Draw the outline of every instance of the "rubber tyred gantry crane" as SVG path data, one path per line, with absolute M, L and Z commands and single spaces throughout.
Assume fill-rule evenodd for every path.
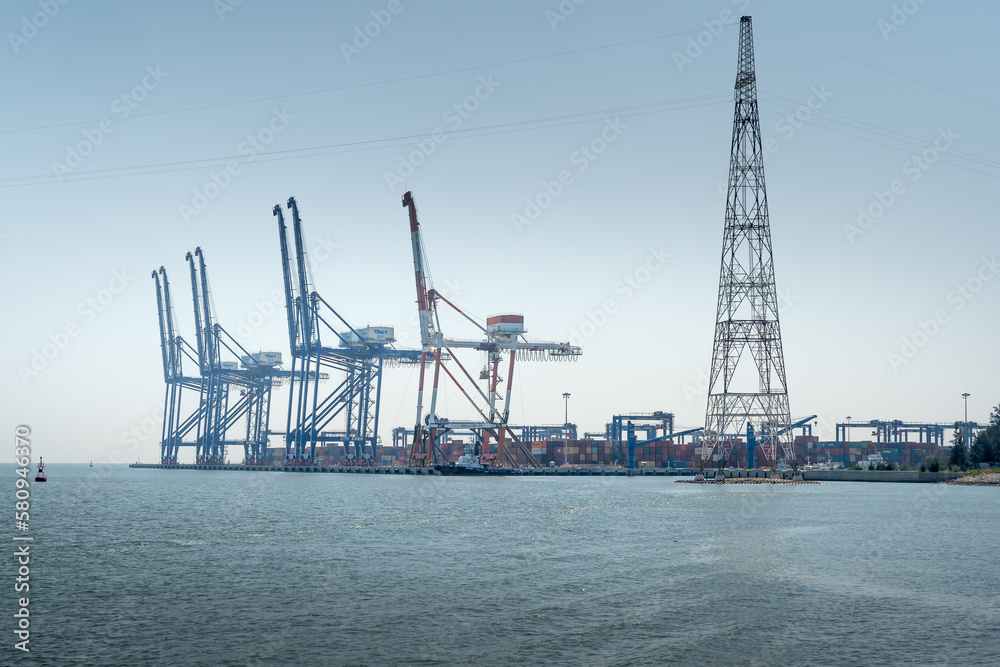
M 425 466 L 446 458 L 438 446 L 441 437 L 453 432 L 470 433 L 474 436 L 482 465 L 497 466 L 506 462 L 517 467 L 516 457 L 505 447 L 508 438 L 521 450 L 530 465 L 537 466 L 535 459 L 508 424 L 515 359 L 530 360 L 576 360 L 582 353 L 581 349 L 568 343 L 526 341 L 523 316 L 510 314 L 488 317 L 485 326 L 433 289 L 427 268 L 416 207 L 410 191 L 403 194 L 402 205 L 408 209 L 422 347 L 416 421 L 409 461 L 409 466 Z M 437 413 L 442 374 L 453 384 L 472 407 L 479 419 L 460 421 L 441 417 Z M 479 329 L 484 337 L 480 340 L 464 340 L 444 338 L 438 316 L 438 302 L 443 302 Z M 486 389 L 481 388 L 455 354 L 456 349 L 471 349 L 486 352 L 487 364 L 478 379 L 486 381 Z M 433 376 L 428 412 L 424 414 L 426 370 L 433 358 Z M 507 358 L 506 379 L 499 376 L 504 354 Z M 506 380 L 504 397 L 500 397 L 498 385 Z M 457 373 L 448 368 L 447 361 L 454 361 Z

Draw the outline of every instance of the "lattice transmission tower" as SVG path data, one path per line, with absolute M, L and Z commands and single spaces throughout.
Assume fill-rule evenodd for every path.
M 793 452 L 785 367 L 782 348 L 764 175 L 764 152 L 762 148 L 756 91 L 751 18 L 741 17 L 739 62 L 735 88 L 735 109 L 716 324 L 699 477 L 704 479 L 704 468 L 718 450 L 718 481 L 738 438 L 745 433 L 749 447 L 748 460 L 752 460 L 754 439 L 774 474 L 779 457 L 785 458 L 798 471 Z

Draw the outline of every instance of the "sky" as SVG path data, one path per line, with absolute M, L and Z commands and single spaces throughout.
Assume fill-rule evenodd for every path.
M 217 320 L 249 349 L 287 351 L 274 205 L 297 197 L 316 290 L 356 326 L 393 325 L 402 348 L 419 344 L 409 233 L 401 196 L 409 188 L 417 203 L 434 287 L 475 316 L 522 312 L 531 338 L 579 343 L 585 351 L 577 363 L 519 363 L 511 408 L 512 423 L 562 424 L 566 391 L 570 419 L 584 431 L 601 431 L 615 413 L 675 412 L 677 425 L 703 425 L 715 316 L 741 14 L 753 16 L 758 97 L 785 360 L 792 417 L 816 414 L 824 440 L 844 418 L 961 421 L 967 391 L 969 419 L 984 422 L 999 401 L 1000 239 L 994 194 L 1000 177 L 997 130 L 1000 5 L 984 2 L 849 0 L 835 4 L 764 0 L 677 2 L 577 0 L 488 3 L 405 0 L 277 3 L 260 0 L 182 0 L 166 3 L 12 0 L 0 6 L 0 71 L 9 93 L 0 113 L 0 182 L 5 214 L 0 220 L 4 431 L 30 426 L 34 453 L 54 461 L 157 460 L 163 386 L 152 270 L 167 269 L 183 336 L 195 339 L 185 253 L 203 248 Z M 417 380 L 415 369 L 386 369 L 379 434 L 388 443 L 392 427 L 414 425 Z M 469 334 L 457 318 L 442 318 L 446 335 Z M 284 422 L 284 394 L 276 390 L 272 419 Z M 452 400 L 452 418 L 465 418 L 466 407 Z

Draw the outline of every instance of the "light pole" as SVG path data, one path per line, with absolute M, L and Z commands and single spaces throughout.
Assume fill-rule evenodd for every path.
M 562 394 L 565 401 L 565 419 L 564 426 L 568 429 L 569 422 L 568 421 L 568 400 L 571 394 L 567 392 Z M 563 449 L 564 451 L 564 466 L 567 465 L 567 447 L 568 439 L 564 441 Z
M 968 451 L 970 448 L 969 435 L 968 408 L 967 410 L 968 398 L 971 394 L 967 392 L 962 394 L 965 405 L 965 420 L 964 424 L 965 438 L 965 444 Z

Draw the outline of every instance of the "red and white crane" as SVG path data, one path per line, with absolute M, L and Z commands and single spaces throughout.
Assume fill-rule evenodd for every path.
M 479 450 L 480 462 L 486 466 L 518 465 L 515 456 L 507 447 L 508 439 L 525 454 L 529 466 L 539 466 L 530 452 L 508 426 L 509 411 L 515 360 L 576 360 L 582 353 L 581 348 L 566 343 L 529 341 L 525 338 L 524 317 L 515 313 L 490 316 L 484 325 L 433 289 L 426 263 L 415 203 L 410 191 L 403 194 L 402 205 L 408 209 L 414 267 L 421 342 L 421 366 L 417 399 L 417 415 L 409 461 L 410 466 L 432 465 L 447 458 L 438 445 L 440 439 L 450 433 L 472 433 Z M 450 381 L 473 408 L 476 418 L 469 420 L 454 420 L 437 415 L 439 390 L 443 381 Z M 442 332 L 438 312 L 439 302 L 449 306 L 483 333 L 481 340 L 446 338 Z M 485 391 L 454 353 L 459 349 L 471 349 L 486 353 L 487 365 L 479 375 L 479 381 L 486 381 Z M 426 373 L 433 358 L 433 377 L 426 416 L 424 410 Z M 500 370 L 505 354 L 507 358 L 506 378 L 500 376 Z M 501 399 L 499 384 L 505 381 L 506 386 Z M 456 369 L 454 373 L 448 362 L 453 362 Z

